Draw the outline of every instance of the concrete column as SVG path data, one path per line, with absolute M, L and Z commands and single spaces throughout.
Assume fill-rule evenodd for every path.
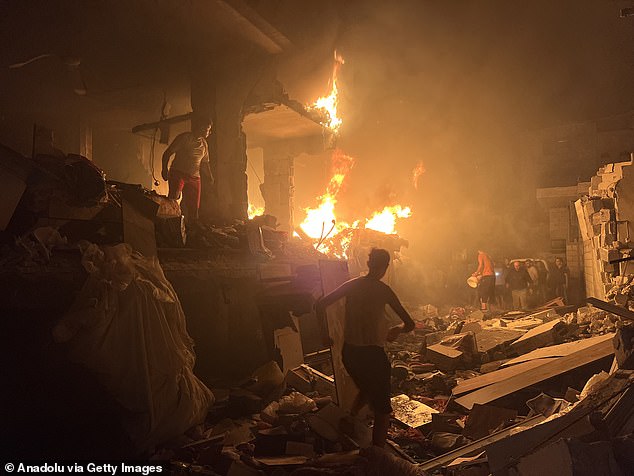
M 243 111 L 250 93 L 261 74 L 259 67 L 261 61 L 254 57 L 234 55 L 225 59 L 214 71 L 208 62 L 193 69 L 191 97 L 193 113 L 208 115 L 214 122 L 213 133 L 208 139 L 215 182 L 214 186 L 206 188 L 204 182 L 201 204 L 201 217 L 212 221 L 229 223 L 234 219 L 246 220 L 248 207 L 246 138 L 242 129 Z
M 261 187 L 263 196 L 265 200 L 265 213 L 277 217 L 278 229 L 283 231 L 292 232 L 294 225 L 293 211 L 294 207 L 294 155 L 288 150 L 284 151 L 283 148 L 273 146 L 263 147 L 264 178 L 264 182 Z

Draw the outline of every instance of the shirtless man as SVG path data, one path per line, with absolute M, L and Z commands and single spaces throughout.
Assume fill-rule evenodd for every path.
M 489 303 L 493 302 L 495 291 L 495 275 L 493 259 L 483 250 L 479 249 L 478 252 L 478 268 L 471 276 L 478 278 L 478 296 L 480 303 L 482 312 L 486 312 L 489 311 Z
M 367 263 L 369 270 L 367 275 L 349 280 L 327 295 L 318 300 L 316 308 L 319 322 L 325 322 L 325 310 L 331 304 L 344 297 L 346 298 L 344 332 L 343 363 L 347 371 L 360 390 L 353 405 L 351 412 L 354 416 L 365 404 L 369 404 L 374 413 L 373 444 L 380 447 L 385 445 L 391 412 L 390 387 L 391 367 L 384 349 L 385 341 L 394 341 L 401 333 L 413 331 L 415 324 L 392 289 L 380 280 L 385 274 L 389 265 L 390 255 L 385 249 L 371 249 Z M 404 323 L 390 328 L 385 311 L 385 304 L 390 306 Z
M 201 187 L 201 170 L 213 184 L 213 178 L 210 167 L 208 145 L 206 139 L 211 131 L 211 121 L 198 118 L 192 120 L 192 132 L 183 133 L 177 136 L 165 151 L 162 157 L 162 178 L 170 183 L 168 197 L 174 199 L 178 199 L 182 193 L 182 199 L 181 203 L 187 224 L 191 224 L 197 221 L 200 203 Z M 175 154 L 172 164 L 168 168 L 170 157 Z

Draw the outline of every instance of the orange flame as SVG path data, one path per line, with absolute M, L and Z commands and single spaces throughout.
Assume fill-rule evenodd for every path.
M 334 57 L 334 63 L 331 82 L 331 90 L 329 95 L 318 98 L 312 107 L 320 110 L 327 116 L 327 121 L 322 124 L 334 132 L 333 133 L 338 134 L 342 121 L 337 112 L 338 106 L 338 94 L 337 79 L 339 68 L 345 63 L 342 57 L 335 50 Z
M 418 189 L 418 184 L 420 176 L 422 176 L 426 171 L 426 170 L 422 161 L 420 161 L 413 170 L 412 178 L 413 180 L 413 184 L 415 189 Z
M 340 149 L 336 149 L 332 156 L 332 176 L 327 186 L 326 192 L 319 199 L 319 205 L 315 208 L 305 208 L 306 217 L 300 226 L 303 232 L 315 241 L 315 246 L 323 253 L 345 259 L 354 234 L 358 230 L 365 228 L 388 234 L 395 234 L 397 220 L 410 217 L 412 209 L 400 205 L 386 206 L 383 210 L 374 212 L 369 219 L 367 218 L 356 220 L 352 224 L 338 219 L 336 213 L 337 196 L 341 189 L 347 175 L 354 164 L 354 159 L 343 153 Z
M 254 217 L 263 215 L 265 211 L 265 209 L 266 208 L 257 206 L 249 202 L 247 211 L 249 220 L 254 218 Z
M 314 240 L 315 247 L 325 254 L 345 259 L 354 237 L 358 236 L 359 230 L 364 229 L 374 230 L 386 234 L 395 234 L 397 220 L 411 216 L 411 208 L 398 205 L 384 207 L 383 210 L 374 212 L 370 218 L 359 219 L 350 224 L 339 219 L 336 214 L 337 197 L 347 176 L 354 164 L 354 159 L 343 153 L 339 148 L 332 153 L 332 175 L 326 188 L 326 192 L 318 198 L 320 204 L 315 208 L 305 208 L 306 217 L 300 225 L 301 231 L 310 238 Z M 344 63 L 343 58 L 335 52 L 335 63 L 333 69 L 330 94 L 317 100 L 311 108 L 320 110 L 329 119 L 322 124 L 337 135 L 343 120 L 337 115 L 338 97 L 337 76 L 340 68 Z M 416 188 L 418 178 L 425 170 L 421 162 L 414 171 L 414 184 Z
M 380 212 L 375 212 L 371 218 L 365 222 L 365 229 L 372 229 L 387 234 L 396 234 L 396 222 L 397 218 L 407 218 L 411 216 L 411 211 L 410 207 L 403 207 L 399 204 L 394 206 L 387 206 Z
M 344 153 L 339 149 L 335 149 L 331 157 L 332 163 L 332 176 L 327 186 L 326 193 L 319 198 L 320 202 L 317 208 L 305 208 L 306 217 L 300 226 L 305 233 L 311 238 L 319 240 L 324 238 L 330 229 L 334 226 L 330 234 L 337 232 L 346 227 L 347 224 L 338 222 L 335 215 L 335 205 L 337 202 L 336 197 L 341 189 L 344 180 L 347 174 L 354 165 L 354 159 Z

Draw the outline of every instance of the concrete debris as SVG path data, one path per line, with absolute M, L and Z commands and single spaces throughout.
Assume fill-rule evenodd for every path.
M 549 346 L 555 344 L 561 343 L 567 331 L 567 327 L 562 318 L 554 321 L 547 322 L 530 330 L 511 344 L 511 349 L 518 354 L 524 354 L 541 347 Z
M 56 316 L 52 340 L 73 345 L 85 366 L 111 378 L 101 383 L 138 421 L 142 410 L 153 425 L 144 436 L 138 427 L 129 439 L 148 455 L 171 462 L 174 474 L 247 475 L 425 475 L 427 470 L 459 475 L 631 474 L 634 420 L 634 276 L 619 268 L 630 259 L 631 247 L 614 187 L 594 179 L 593 195 L 576 203 L 582 231 L 600 265 L 593 282 L 609 302 L 590 298 L 586 306 L 567 305 L 563 295 L 532 311 L 486 312 L 467 307 L 440 308 L 430 304 L 414 308 L 415 331 L 385 345 L 391 362 L 391 402 L 393 409 L 387 450 L 372 447 L 370 423 L 363 412 L 354 417 L 345 411 L 351 385 L 338 356 L 341 347 L 302 349 L 313 344 L 299 334 L 309 326 L 298 317 L 312 313 L 314 300 L 327 286 L 333 289 L 349 276 L 341 261 L 324 261 L 308 237 L 292 241 L 270 214 L 218 226 L 205 223 L 185 225 L 177 202 L 135 185 L 106 181 L 101 171 L 83 157 L 70 156 L 60 163 L 41 157 L 32 160 L 0 150 L 7 159 L 0 172 L 11 192 L 0 212 L 0 227 L 14 239 L 0 252 L 0 301 L 6 309 Z M 185 328 L 198 333 L 196 353 L 218 334 L 210 361 L 249 360 L 251 347 L 259 363 L 248 367 L 242 380 L 213 381 L 213 392 L 193 374 L 193 342 Z M 148 348 L 156 362 L 147 369 L 149 392 L 159 403 L 146 409 L 133 379 L 127 377 L 132 363 L 148 364 Z M 364 243 L 381 238 L 390 250 L 402 247 L 401 238 L 379 236 L 368 230 L 353 235 Z M 145 343 L 132 322 L 157 326 L 160 320 L 167 330 Z M 135 345 L 122 346 L 103 338 L 114 326 Z M 623 166 L 602 172 L 611 185 L 623 178 Z M 115 320 L 117 307 L 126 305 L 136 319 Z M 236 328 L 256 328 L 250 341 L 236 334 Z M 148 377 L 164 367 L 170 384 Z M 254 323 L 244 317 L 252 312 L 261 319 Z M 132 304 L 134 295 L 146 307 Z M 181 349 L 176 363 L 172 351 Z

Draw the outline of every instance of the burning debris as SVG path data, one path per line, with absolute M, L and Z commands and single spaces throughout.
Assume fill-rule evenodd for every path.
M 334 65 L 331 80 L 331 93 L 327 96 L 321 97 L 316 100 L 311 109 L 319 111 L 325 115 L 325 120 L 321 123 L 336 135 L 339 135 L 339 130 L 343 122 L 341 118 L 338 115 L 339 95 L 339 91 L 337 83 L 337 79 L 338 73 L 341 67 L 345 63 L 341 55 L 334 51 Z

